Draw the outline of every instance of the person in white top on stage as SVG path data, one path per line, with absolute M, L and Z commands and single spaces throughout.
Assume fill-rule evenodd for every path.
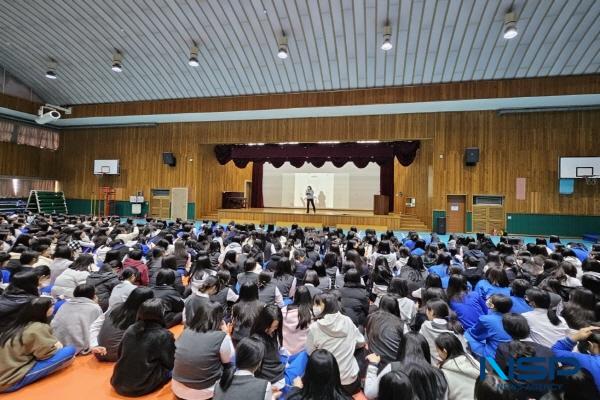
M 312 204 L 313 211 L 316 215 L 316 210 L 314 200 L 314 192 L 311 186 L 307 186 L 305 193 L 306 197 L 306 203 L 307 211 L 305 212 L 309 213 L 309 206 Z

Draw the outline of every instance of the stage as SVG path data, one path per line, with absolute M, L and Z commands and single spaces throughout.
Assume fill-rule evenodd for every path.
M 371 211 L 359 210 L 333 210 L 329 209 L 317 210 L 317 214 L 307 214 L 305 209 L 295 208 L 247 208 L 243 209 L 218 209 L 217 214 L 219 223 L 226 224 L 232 221 L 239 223 L 270 224 L 290 227 L 293 223 L 304 227 L 311 226 L 319 229 L 323 226 L 338 227 L 346 230 L 351 226 L 355 226 L 360 229 L 372 228 L 378 231 L 384 231 L 388 229 L 397 230 L 413 230 L 423 232 L 429 230 L 425 224 L 413 215 L 396 214 L 376 215 Z

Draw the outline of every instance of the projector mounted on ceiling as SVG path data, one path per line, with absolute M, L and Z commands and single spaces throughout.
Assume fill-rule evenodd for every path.
M 59 106 L 49 104 L 45 104 L 39 108 L 38 113 L 38 118 L 34 119 L 36 123 L 43 125 L 47 123 L 55 121 L 61 118 L 61 113 L 58 111 L 63 111 L 65 114 L 70 115 L 72 111 L 71 107 L 66 108 Z

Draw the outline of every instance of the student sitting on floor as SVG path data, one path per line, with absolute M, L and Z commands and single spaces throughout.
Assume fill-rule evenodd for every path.
M 13 392 L 50 374 L 70 364 L 76 352 L 75 348 L 69 346 L 65 347 L 52 335 L 52 331 L 48 323 L 48 319 L 52 314 L 52 301 L 49 297 L 33 298 L 5 328 L 0 335 L 0 392 Z
M 129 296 L 126 301 L 109 310 L 96 319 L 90 328 L 90 346 L 92 351 L 98 360 L 103 361 L 109 361 L 113 362 L 117 360 L 119 345 L 123 337 L 125 330 L 135 322 L 138 310 L 141 304 L 146 300 L 154 297 L 152 290 L 144 287 L 134 289 Z
M 495 357 L 496 352 L 498 345 L 502 342 L 507 342 L 511 340 L 510 336 L 505 330 L 502 323 L 502 319 L 503 315 L 509 312 L 512 306 L 512 302 L 510 297 L 499 294 L 495 294 L 488 299 L 486 305 L 489 310 L 489 314 L 480 316 L 478 322 L 464 333 L 472 353 L 478 356 L 486 356 Z
M 232 400 L 247 399 L 258 400 L 262 399 L 267 400 L 272 400 L 272 394 L 271 383 L 266 380 L 257 378 L 253 375 L 261 367 L 261 363 L 265 355 L 265 348 L 263 342 L 259 339 L 255 337 L 249 337 L 241 340 L 237 345 L 235 350 L 236 356 L 236 363 L 234 367 L 231 363 L 224 369 L 219 382 L 215 386 L 213 400 Z
M 184 302 L 179 293 L 174 287 L 176 276 L 176 272 L 169 269 L 162 269 L 158 271 L 156 279 L 156 285 L 152 289 L 155 298 L 159 298 L 162 299 L 165 309 L 165 323 L 167 328 L 180 324 L 182 321 L 182 314 L 184 307 Z
M 76 287 L 73 293 L 73 298 L 61 306 L 51 322 L 51 326 L 55 335 L 63 344 L 75 347 L 77 353 L 86 354 L 89 350 L 89 343 L 90 339 L 89 331 L 92 324 L 102 313 L 100 306 L 98 305 L 94 287 L 89 285 L 83 284 Z
M 176 342 L 175 362 L 173 372 L 172 391 L 179 399 L 191 399 L 198 400 L 211 399 L 214 394 L 214 387 L 223 372 L 224 365 L 231 362 L 235 353 L 230 336 L 224 331 L 225 326 L 223 321 L 224 311 L 221 305 L 215 302 L 208 302 L 200 304 L 194 316 Z
M 28 271 L 19 272 L 13 275 L 11 282 L 0 298 L 0 330 L 4 330 L 9 325 L 14 322 L 21 309 L 33 299 L 39 297 L 38 286 L 39 280 L 37 274 L 32 270 Z
M 282 344 L 282 329 L 283 321 L 281 310 L 274 303 L 263 307 L 253 324 L 251 331 L 251 335 L 261 340 L 265 348 L 265 353 L 261 366 L 255 374 L 256 377 L 268 380 L 275 389 L 281 390 L 285 385 L 284 373 L 286 366 L 282 363 L 279 350 Z
M 295 388 L 286 398 L 290 400 L 318 399 L 339 400 L 349 400 L 353 399 L 342 390 L 340 379 L 339 368 L 336 359 L 329 351 L 323 349 L 314 351 L 309 358 L 304 376 L 295 380 L 294 384 Z
M 164 326 L 164 310 L 162 300 L 154 298 L 143 301 L 137 313 L 137 321 L 125 331 L 119 349 L 119 358 L 115 366 L 110 382 L 117 393 L 127 396 L 141 396 L 159 389 L 171 380 L 171 372 L 174 366 L 175 342 L 174 335 Z

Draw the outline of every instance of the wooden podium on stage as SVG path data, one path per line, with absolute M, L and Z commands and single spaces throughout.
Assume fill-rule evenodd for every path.
M 389 214 L 389 196 L 383 195 L 374 195 L 374 214 L 377 215 L 385 215 Z

